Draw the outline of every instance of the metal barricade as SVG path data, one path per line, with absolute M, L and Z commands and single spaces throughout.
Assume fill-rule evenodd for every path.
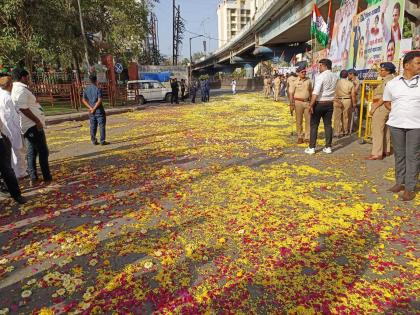
M 359 142 L 362 144 L 366 142 L 371 140 L 371 129 L 372 117 L 370 114 L 371 107 L 374 101 L 373 97 L 374 93 L 374 89 L 383 81 L 380 80 L 364 80 L 362 84 L 362 89 L 360 106 L 359 115 L 359 128 L 358 132 Z M 363 129 L 363 121 L 365 121 L 365 125 Z

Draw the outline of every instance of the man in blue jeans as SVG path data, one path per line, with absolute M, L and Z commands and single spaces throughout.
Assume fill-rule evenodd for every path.
M 99 144 L 96 137 L 97 130 L 98 124 L 100 129 L 100 145 L 107 145 L 110 143 L 105 140 L 106 136 L 106 116 L 102 101 L 103 100 L 102 91 L 97 85 L 97 79 L 96 75 L 92 75 L 89 77 L 91 84 L 85 89 L 82 102 L 87 107 L 89 111 L 90 127 L 91 140 L 92 144 L 97 145 Z
M 11 95 L 14 105 L 20 110 L 20 119 L 21 127 L 27 146 L 27 154 L 28 172 L 30 176 L 30 186 L 36 186 L 38 183 L 38 178 L 36 162 L 37 157 L 39 157 L 39 162 L 45 184 L 49 184 L 52 180 L 49 165 L 49 152 L 46 138 L 44 130 L 45 124 L 45 116 L 42 108 L 28 86 L 29 82 L 29 73 L 24 69 L 18 68 L 13 71 L 14 81 Z

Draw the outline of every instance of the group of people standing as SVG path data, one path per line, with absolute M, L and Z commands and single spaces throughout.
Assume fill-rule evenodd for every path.
M 28 86 L 29 82 L 29 73 L 25 70 L 21 68 L 16 68 L 13 73 L 13 77 L 6 75 L 0 77 L 0 166 L 1 178 L 5 185 L 7 190 L 15 201 L 20 204 L 26 203 L 26 199 L 22 195 L 19 185 L 19 181 L 29 177 L 29 184 L 32 188 L 40 183 L 37 170 L 37 158 L 38 158 L 43 178 L 44 184 L 49 184 L 52 180 L 49 164 L 49 152 L 46 138 L 44 130 L 45 124 L 45 116 L 42 108 Z
M 201 98 L 202 102 L 208 102 L 210 99 L 210 84 L 208 79 L 201 79 L 201 83 L 199 80 L 193 79 L 190 84 L 189 89 L 191 97 L 191 102 L 195 104 L 198 91 L 201 93 Z M 170 80 L 171 92 L 171 104 L 179 104 L 179 93 L 181 89 L 181 101 L 185 101 L 186 97 L 187 97 L 185 93 L 188 87 L 187 83 L 184 78 L 180 80 L 182 81 L 178 81 L 176 77 Z
M 413 51 L 406 54 L 403 60 L 404 74 L 399 76 L 395 76 L 396 68 L 391 62 L 380 63 L 380 75 L 383 79 L 373 92 L 374 96 L 373 104 L 369 112 L 372 117 L 372 153 L 366 160 L 380 160 L 394 153 L 397 184 L 388 191 L 397 193 L 402 191 L 401 200 L 408 201 L 414 199 L 420 168 L 420 51 Z M 323 120 L 325 135 L 325 147 L 321 150 L 327 154 L 332 154 L 332 136 L 341 137 L 352 133 L 354 117 L 360 94 L 360 84 L 357 78 L 357 72 L 353 69 L 340 71 L 340 79 L 331 71 L 332 63 L 330 59 L 321 59 L 318 66 L 320 74 L 316 77 L 314 85 L 306 75 L 306 70 L 304 66 L 297 68 L 297 78 L 288 85 L 288 97 L 290 101 L 291 113 L 296 112 L 297 143 L 310 143 L 304 152 L 311 155 L 316 153 L 316 145 L 320 121 Z M 305 120 L 305 128 L 303 128 L 302 120 Z
M 270 76 L 265 76 L 263 82 L 264 86 L 263 87 L 263 91 L 266 98 L 272 97 L 275 101 L 279 101 L 279 98 L 282 97 L 286 96 L 286 92 L 287 88 L 290 83 L 290 81 L 294 79 L 296 76 L 295 72 L 290 74 L 282 75 L 275 74 L 274 77 Z

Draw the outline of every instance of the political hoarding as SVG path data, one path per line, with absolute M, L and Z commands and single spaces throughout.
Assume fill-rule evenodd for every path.
M 348 67 L 364 72 L 370 69 L 379 67 L 380 62 L 388 61 L 393 62 L 398 65 L 399 54 L 402 35 L 402 31 L 405 1 L 403 0 L 384 0 L 378 4 L 371 6 L 359 14 L 354 16 L 353 20 L 349 61 Z
M 329 57 L 333 64 L 333 71 L 338 72 L 344 69 L 348 69 L 348 64 L 350 47 L 350 43 L 352 28 L 352 19 L 357 13 L 358 0 L 344 0 L 341 6 L 335 13 L 335 17 L 334 24 L 332 32 L 332 36 L 330 44 Z
M 313 53 L 313 56 L 312 63 L 308 69 L 307 67 L 307 74 L 313 81 L 315 78 L 319 73 L 318 64 L 321 59 L 328 58 L 329 54 L 329 49 L 327 48 L 320 50 Z

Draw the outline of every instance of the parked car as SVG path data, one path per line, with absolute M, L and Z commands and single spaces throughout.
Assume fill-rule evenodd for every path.
M 171 102 L 171 89 L 165 86 L 158 81 L 152 80 L 136 80 L 134 81 L 127 81 L 127 99 L 132 101 L 135 100 L 139 102 L 137 103 L 143 104 L 149 101 L 162 101 Z

